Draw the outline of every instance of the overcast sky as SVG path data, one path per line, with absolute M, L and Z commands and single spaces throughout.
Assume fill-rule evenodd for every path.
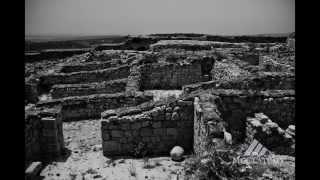
M 177 32 L 193 33 L 224 34 L 230 35 L 235 34 L 287 33 L 295 31 L 295 0 L 25 0 L 25 35 L 97 35 L 122 34 L 172 33 Z

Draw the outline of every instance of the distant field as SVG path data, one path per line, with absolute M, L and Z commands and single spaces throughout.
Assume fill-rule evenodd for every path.
M 38 42 L 42 42 L 59 41 L 67 41 L 84 40 L 90 40 L 105 39 L 109 39 L 109 40 L 122 38 L 125 36 L 117 35 L 112 35 L 88 36 L 81 36 L 63 35 L 56 36 L 50 35 L 52 36 L 25 36 L 25 41 Z
M 97 44 L 110 43 L 120 43 L 126 40 L 128 36 L 112 35 L 107 35 L 105 36 L 26 36 L 25 39 L 25 51 L 39 51 L 47 49 L 67 49 L 90 48 L 95 45 Z

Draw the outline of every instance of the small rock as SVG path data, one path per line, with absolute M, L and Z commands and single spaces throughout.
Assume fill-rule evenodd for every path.
M 179 161 L 183 159 L 183 156 L 184 152 L 183 148 L 179 146 L 175 146 L 170 152 L 171 159 L 174 161 Z
M 93 148 L 93 151 L 98 151 L 102 150 L 102 145 L 100 144 L 93 146 L 92 150 Z

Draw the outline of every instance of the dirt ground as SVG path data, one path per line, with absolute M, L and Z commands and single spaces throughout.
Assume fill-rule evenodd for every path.
M 84 120 L 86 121 L 70 122 L 64 122 L 63 127 L 65 144 L 66 148 L 70 151 L 66 157 L 50 163 L 44 168 L 40 174 L 44 180 L 87 180 L 91 179 L 104 180 L 108 179 L 113 180 L 148 179 L 152 180 L 181 179 L 183 176 L 183 163 L 186 161 L 180 162 L 175 162 L 170 159 L 170 157 L 157 157 L 140 159 L 122 158 L 113 159 L 103 156 L 101 142 L 100 120 Z

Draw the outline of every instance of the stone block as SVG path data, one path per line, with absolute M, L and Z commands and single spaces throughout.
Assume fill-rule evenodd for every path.
M 106 132 L 102 132 L 102 140 L 105 141 L 110 140 L 110 136 L 108 132 L 104 131 Z
M 130 129 L 130 124 L 128 123 L 122 123 L 121 126 L 122 131 L 123 130 L 127 130 Z
M 45 129 L 55 129 L 57 126 L 57 122 L 55 118 L 45 117 L 46 118 L 42 118 L 41 121 L 42 127 Z
M 135 137 L 139 136 L 139 131 L 137 130 L 133 130 L 132 132 L 132 136 Z
M 153 128 L 160 128 L 161 126 L 161 122 L 159 120 L 158 122 L 154 122 L 152 125 Z
M 143 121 L 141 126 L 143 127 L 147 127 L 151 124 L 150 121 Z
M 177 129 L 175 128 L 167 128 L 166 131 L 167 135 L 170 136 L 177 136 L 178 132 L 177 134 Z
M 112 130 L 111 132 L 111 136 L 114 137 L 122 137 L 123 136 L 123 132 L 118 130 Z
M 141 128 L 142 126 L 141 122 L 135 122 L 131 125 L 131 129 L 136 130 Z
M 152 136 L 152 132 L 153 133 L 151 128 L 142 128 L 140 132 L 140 135 L 143 136 Z
M 154 129 L 153 132 L 155 136 L 162 136 L 166 134 L 166 129 L 162 128 L 157 128 L 159 129 Z
M 118 151 L 120 150 L 120 143 L 116 141 L 104 141 L 103 144 L 103 151 L 109 152 Z
M 119 142 L 123 144 L 126 143 L 127 143 L 127 138 L 123 137 L 121 138 L 120 138 Z
M 179 121 L 165 121 L 162 123 L 162 127 L 168 128 L 172 128 L 177 127 L 177 122 Z

